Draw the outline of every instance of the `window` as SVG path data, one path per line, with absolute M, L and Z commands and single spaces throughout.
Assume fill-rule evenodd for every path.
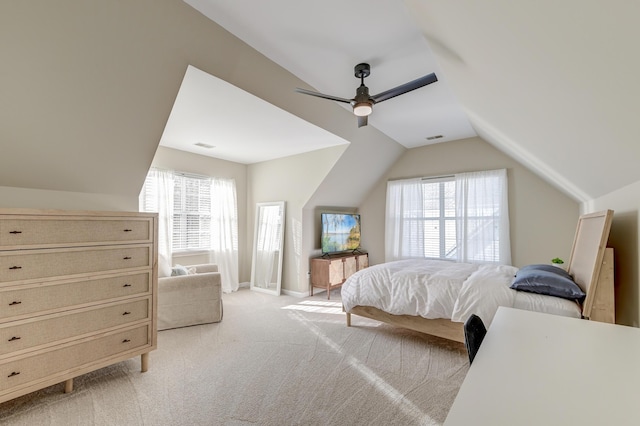
M 455 205 L 455 183 L 452 177 L 448 179 L 436 182 L 425 181 L 423 184 L 424 188 L 424 206 L 423 210 L 424 218 L 424 257 L 430 258 L 451 259 L 456 257 L 456 228 Z
M 506 185 L 506 169 L 486 172 L 466 173 L 446 177 L 389 181 L 387 191 L 387 213 L 385 235 L 386 261 L 408 258 L 446 259 L 469 262 L 483 262 L 510 263 L 510 251 L 508 221 L 508 207 Z
M 207 250 L 211 248 L 211 187 L 210 178 L 190 175 L 175 175 L 174 180 L 173 227 L 172 248 L 174 252 L 182 251 Z
M 171 252 L 206 250 L 211 249 L 211 181 L 209 177 L 194 175 L 174 173 L 172 177 L 173 183 L 172 224 Z M 151 170 L 146 179 L 141 195 L 141 210 L 149 212 L 159 212 L 159 171 Z

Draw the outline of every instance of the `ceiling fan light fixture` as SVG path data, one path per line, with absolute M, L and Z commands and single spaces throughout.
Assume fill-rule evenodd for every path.
M 360 80 L 361 84 L 356 90 L 356 96 L 351 99 L 342 98 L 311 91 L 304 89 L 296 88 L 296 92 L 343 103 L 347 103 L 352 106 L 354 115 L 358 117 L 358 127 L 368 126 L 368 117 L 372 112 L 374 104 L 387 100 L 438 81 L 434 72 L 383 92 L 370 97 L 368 88 L 364 83 L 364 79 L 370 75 L 370 65 L 366 63 L 360 63 L 354 67 L 354 76 Z
M 371 114 L 372 112 L 372 105 L 368 102 L 362 102 L 355 104 L 353 108 L 353 111 L 356 116 L 367 116 Z

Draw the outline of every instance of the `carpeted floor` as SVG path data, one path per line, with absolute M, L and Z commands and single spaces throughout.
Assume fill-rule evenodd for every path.
M 469 367 L 464 347 L 460 344 L 385 325 L 359 317 L 353 317 L 353 327 L 346 327 L 345 316 L 341 309 L 339 289 L 333 291 L 329 302 L 324 292 L 304 300 L 287 296 L 276 297 L 242 289 L 236 293 L 223 295 L 224 317 L 222 322 L 159 332 L 159 348 L 150 354 L 150 367 L 148 373 L 140 373 L 139 357 L 75 378 L 73 394 L 63 394 L 61 384 L 0 404 L 0 423 L 6 425 L 308 425 L 442 425 Z

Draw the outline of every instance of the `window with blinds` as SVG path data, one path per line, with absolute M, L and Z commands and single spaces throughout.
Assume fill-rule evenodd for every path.
M 456 257 L 456 221 L 455 198 L 455 180 L 452 178 L 447 180 L 443 180 L 436 182 L 423 182 L 423 202 L 424 204 L 422 212 L 424 224 L 423 242 L 424 246 L 424 251 L 423 256 L 427 258 L 452 259 Z
M 434 181 L 425 181 L 420 183 L 418 191 L 421 195 L 412 202 L 408 203 L 400 216 L 402 233 L 402 247 L 401 252 L 403 257 L 420 257 L 436 259 L 448 259 L 455 258 L 456 252 L 456 222 L 455 199 L 455 181 L 451 178 Z
M 172 247 L 174 252 L 198 250 L 209 250 L 211 246 L 211 185 L 210 178 L 191 175 L 175 175 L 174 180 L 173 234 L 173 240 Z
M 488 171 L 461 173 L 455 175 L 430 178 L 418 178 L 389 181 L 387 185 L 387 197 L 385 231 L 385 257 L 387 261 L 410 258 L 448 259 L 466 262 L 493 262 L 510 263 L 507 187 L 507 178 L 506 169 Z
M 173 206 L 172 219 L 173 223 L 172 246 L 172 252 L 206 250 L 211 250 L 211 213 L 212 209 L 211 182 L 210 177 L 176 173 L 172 175 L 173 187 Z M 152 169 L 147 176 L 140 197 L 141 211 L 150 212 L 158 212 L 160 191 L 159 172 Z

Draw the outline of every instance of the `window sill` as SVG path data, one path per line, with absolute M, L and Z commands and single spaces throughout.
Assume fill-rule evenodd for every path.
M 208 255 L 210 252 L 210 250 L 205 250 L 199 249 L 201 250 L 186 250 L 175 252 L 172 253 L 172 257 L 176 258 L 179 257 L 184 257 L 202 255 Z

